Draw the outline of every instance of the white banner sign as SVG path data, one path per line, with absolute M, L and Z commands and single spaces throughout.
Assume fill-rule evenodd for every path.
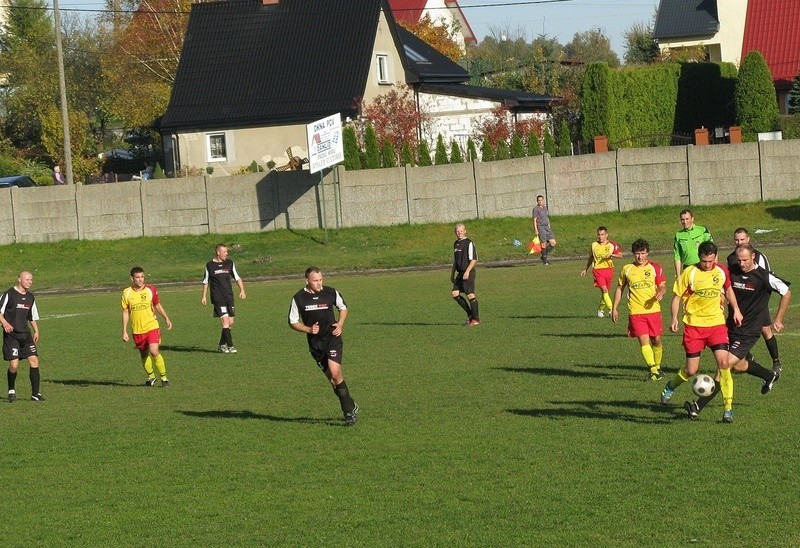
M 307 136 L 310 172 L 314 173 L 344 161 L 341 118 L 338 113 L 307 125 Z

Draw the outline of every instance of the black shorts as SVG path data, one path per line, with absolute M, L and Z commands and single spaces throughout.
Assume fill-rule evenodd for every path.
M 729 352 L 740 359 L 744 359 L 748 352 L 753 348 L 760 338 L 761 334 L 755 335 L 738 335 L 733 333 L 729 333 Z
M 224 316 L 235 317 L 235 308 L 233 300 L 228 301 L 213 301 L 214 313 L 213 312 L 214 317 L 220 317 Z
M 341 337 L 331 337 L 326 343 L 318 346 L 310 347 L 310 352 L 318 367 L 325 372 L 328 368 L 328 359 L 341 365 L 343 358 L 343 341 Z
M 32 356 L 39 356 L 31 332 L 21 333 L 11 332 L 13 333 L 4 333 L 3 342 L 3 353 L 5 361 L 12 361 L 18 359 L 26 359 Z
M 468 279 L 466 280 L 463 279 L 463 272 L 456 272 L 456 276 L 453 285 L 452 290 L 467 294 L 475 294 L 475 282 L 476 274 L 475 270 L 472 270 Z

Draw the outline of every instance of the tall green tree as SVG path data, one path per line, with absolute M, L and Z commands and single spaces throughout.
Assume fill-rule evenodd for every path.
M 481 161 L 486 162 L 495 161 L 495 153 L 494 149 L 488 139 L 484 139 L 481 149 Z
M 396 167 L 396 162 L 395 153 L 393 145 L 390 141 L 384 141 L 381 151 L 382 159 L 382 166 L 385 168 L 391 168 Z
M 344 163 L 345 169 L 349 171 L 363 169 L 361 158 L 361 152 L 357 140 L 355 128 L 351 125 L 348 125 L 343 128 L 343 141 Z
M 622 34 L 625 40 L 625 47 L 624 60 L 627 65 L 632 65 L 649 64 L 655 62 L 659 56 L 659 51 L 658 44 L 655 42 L 653 25 L 639 21 L 635 23 Z
M 450 159 L 450 163 L 463 163 L 463 158 L 460 147 L 454 139 L 451 143 Z
M 364 136 L 365 162 L 365 167 L 368 169 L 377 169 L 381 167 L 381 154 L 375 131 L 371 124 L 368 124 L 365 131 Z
M 510 158 L 510 153 L 508 145 L 505 140 L 499 140 L 497 144 L 495 151 L 494 158 L 496 160 L 505 160 Z
M 592 30 L 576 33 L 573 37 L 572 41 L 565 46 L 564 50 L 567 60 L 586 64 L 592 62 L 606 62 L 611 67 L 618 67 L 620 64 L 619 58 L 612 48 L 610 38 L 600 29 L 594 29 Z
M 531 131 L 528 135 L 527 148 L 527 156 L 531 157 L 543 155 L 539 141 L 539 136 L 535 132 Z
M 474 141 L 470 136 L 467 141 L 467 161 L 475 161 L 478 157 L 476 146 Z
M 449 163 L 449 161 L 446 146 L 444 142 L 443 136 L 439 133 L 437 140 L 435 151 L 435 156 L 434 160 L 436 165 L 444 165 Z
M 515 133 L 512 139 L 511 143 L 510 154 L 511 158 L 521 158 L 526 157 L 525 148 L 519 135 Z
M 422 139 L 419 143 L 418 152 L 417 159 L 418 157 L 418 166 L 428 166 L 432 165 L 431 155 L 430 151 L 429 146 L 426 140 Z
M 558 144 L 556 152 L 558 156 L 568 156 L 572 155 L 572 144 L 570 135 L 569 126 L 566 120 L 562 120 L 561 127 L 560 127 Z
M 612 92 L 612 73 L 608 63 L 592 63 L 587 67 L 583 81 L 581 101 L 581 107 L 583 115 L 582 134 L 584 141 L 591 141 L 596 135 L 609 135 L 611 131 L 611 111 L 614 107 L 616 98 Z
M 404 141 L 401 152 L 401 165 L 405 165 L 414 166 L 415 162 L 414 156 L 411 145 L 408 141 Z
M 740 66 L 739 76 L 735 89 L 737 119 L 742 129 L 743 139 L 747 141 L 756 141 L 758 132 L 772 131 L 777 128 L 779 113 L 776 94 L 771 73 L 762 55 L 755 50 L 746 55 Z
M 557 149 L 555 141 L 549 129 L 550 128 L 546 128 L 544 134 L 543 140 L 544 146 L 543 145 L 544 152 L 552 156 L 557 156 Z

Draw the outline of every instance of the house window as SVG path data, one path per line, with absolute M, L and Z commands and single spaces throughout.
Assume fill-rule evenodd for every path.
M 208 161 L 226 161 L 227 159 L 226 141 L 224 133 L 218 133 L 214 134 L 209 134 L 206 136 L 207 144 L 207 151 Z
M 389 73 L 389 64 L 388 55 L 382 54 L 376 55 L 377 69 L 377 78 L 379 84 L 391 84 Z

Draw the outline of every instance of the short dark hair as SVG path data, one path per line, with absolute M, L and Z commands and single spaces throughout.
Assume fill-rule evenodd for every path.
M 602 225 L 598 227 L 597 231 L 603 231 L 607 233 L 608 231 L 608 230 L 604 225 L 603 227 Z
M 736 228 L 734 232 L 734 235 L 738 234 L 742 234 L 742 233 L 748 236 L 749 236 L 749 232 L 746 228 L 742 227 L 738 227 L 740 228 Z
M 130 276 L 133 276 L 138 273 L 144 273 L 144 269 L 138 266 L 136 266 L 132 268 L 130 272 Z
M 633 253 L 644 251 L 650 252 L 649 244 L 645 239 L 639 238 L 633 242 L 631 249 Z
M 305 278 L 307 278 L 313 273 L 320 273 L 321 275 L 321 271 L 318 267 L 312 266 L 311 266 L 306 269 L 305 274 Z
M 683 209 L 680 213 L 679 216 L 683 216 L 683 215 L 688 213 L 689 215 L 693 217 L 693 213 L 690 209 L 686 208 L 687 209 Z
M 536 197 L 538 201 L 538 198 L 540 198 L 544 199 L 544 196 L 540 194 L 538 195 L 536 196 L 538 197 Z
M 718 254 L 718 249 L 716 245 L 711 241 L 706 241 L 701 243 L 698 247 L 698 256 L 700 257 L 714 255 Z

